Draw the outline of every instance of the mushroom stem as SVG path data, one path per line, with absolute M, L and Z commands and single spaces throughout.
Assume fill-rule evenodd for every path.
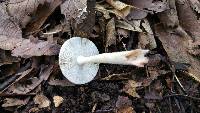
M 140 67 L 144 67 L 144 64 L 148 63 L 148 59 L 149 58 L 145 57 L 146 52 L 147 54 L 149 50 L 135 49 L 137 50 L 126 51 L 118 52 L 108 53 L 104 53 L 97 55 L 87 57 L 81 56 L 77 57 L 77 61 L 79 65 L 83 65 L 89 63 L 96 63 L 101 64 L 99 63 L 115 64 L 130 65 L 134 65 Z

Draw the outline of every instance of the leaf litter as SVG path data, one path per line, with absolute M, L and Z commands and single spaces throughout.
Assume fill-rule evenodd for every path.
M 199 84 L 200 80 L 199 69 L 199 44 L 199 0 L 100 0 L 9 0 L 0 2 L 0 98 L 1 110 L 13 112 L 92 112 L 138 113 L 139 112 L 149 112 L 154 113 L 158 112 L 165 113 L 186 112 L 190 113 L 199 112 Z M 61 45 L 68 39 L 75 36 L 88 38 L 95 43 L 100 53 L 107 52 L 124 51 L 139 48 L 152 50 L 147 56 L 150 58 L 149 63 L 143 68 L 137 68 L 133 66 L 126 66 L 102 64 L 95 80 L 87 84 L 78 86 L 71 83 L 62 75 L 58 65 L 58 55 Z

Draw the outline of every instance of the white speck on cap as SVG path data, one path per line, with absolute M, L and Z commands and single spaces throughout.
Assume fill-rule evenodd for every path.
M 93 42 L 85 38 L 75 37 L 73 37 L 65 42 L 62 46 L 60 50 L 59 57 L 59 64 L 63 75 L 70 81 L 75 84 L 84 84 L 89 82 L 92 80 L 93 80 L 97 73 L 99 68 L 99 64 L 94 64 L 92 63 L 80 65 L 77 62 L 77 57 L 79 56 L 83 56 L 87 57 L 89 56 L 98 55 L 99 53 L 98 49 L 97 48 Z

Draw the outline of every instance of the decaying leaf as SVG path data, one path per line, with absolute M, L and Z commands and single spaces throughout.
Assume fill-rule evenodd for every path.
M 28 98 L 21 100 L 23 99 L 11 98 L 5 98 L 4 100 L 4 104 L 2 104 L 2 107 L 10 107 L 19 106 L 26 105 L 28 102 L 30 98 Z
M 74 35 L 82 37 L 87 37 L 91 34 L 92 30 L 92 29 L 95 25 L 95 17 L 96 19 L 95 10 L 96 0 L 87 0 L 87 4 L 86 13 L 84 8 L 84 12 L 79 18 L 81 19 L 77 19 L 73 21 L 72 27 L 74 30 Z
M 139 38 L 138 36 L 139 42 L 139 44 L 137 44 L 141 47 L 140 48 L 146 49 L 144 48 L 153 49 L 157 47 L 157 46 L 153 33 L 153 32 L 147 19 L 144 19 L 143 23 L 142 21 L 142 26 L 145 30 L 147 33 L 143 32 L 139 33 Z
M 134 108 L 130 106 L 128 107 L 124 107 L 117 110 L 117 113 L 136 113 L 134 109 L 132 109 Z
M 193 42 L 193 40 L 189 40 L 188 43 L 188 52 L 192 55 L 199 56 L 200 54 L 200 47 L 199 49 L 200 42 L 198 41 Z
M 97 4 L 95 7 L 95 8 L 97 11 L 102 12 L 105 18 L 106 19 L 110 19 L 111 18 L 109 14 L 110 13 L 109 10 L 108 10 L 104 7 L 101 5 Z
M 155 1 L 157 2 L 153 2 L 147 9 L 156 13 L 165 11 L 165 10 L 169 9 L 168 2 L 166 1 Z
M 197 0 L 189 0 L 190 5 L 193 9 L 195 11 L 198 13 L 200 13 L 200 2 Z
M 106 47 L 113 45 L 116 45 L 116 36 L 115 23 L 115 19 L 113 18 L 110 20 L 109 21 L 106 26 Z
M 46 0 L 10 0 L 8 3 L 7 8 L 10 16 L 14 17 L 14 19 L 15 19 L 17 23 L 22 24 L 24 26 L 26 25 L 23 23 L 28 23 L 24 21 L 27 21 L 27 18 L 31 18 L 30 17 L 36 10 L 39 4 L 43 4 Z
M 132 6 L 126 4 L 118 0 L 106 0 L 106 2 L 107 2 L 117 10 L 121 12 L 122 14 L 121 13 L 122 17 L 126 17 L 130 12 L 130 11 L 132 8 Z
M 132 96 L 133 97 L 138 97 L 139 98 L 140 97 L 136 91 L 136 87 L 142 86 L 141 85 L 141 83 L 139 83 L 133 80 L 128 80 L 128 81 L 125 85 L 123 89 L 123 91 Z
M 159 16 L 159 17 L 161 21 L 162 24 L 163 22 L 164 26 L 171 27 L 172 28 L 179 25 L 179 19 L 178 21 L 179 16 L 178 18 L 175 2 L 175 0 L 168 1 L 169 3 L 169 7 L 171 8 L 166 10 L 166 11 L 159 13 L 158 12 Z
M 169 33 L 172 31 L 166 31 L 163 26 L 160 25 L 155 27 L 156 34 L 161 42 L 171 61 L 175 62 L 182 63 L 190 64 L 190 67 L 188 69 L 189 76 L 193 77 L 196 80 L 200 82 L 200 66 L 199 68 L 200 63 L 197 59 L 192 56 L 187 52 L 188 50 L 188 39 L 181 37 L 177 35 Z
M 82 21 L 78 19 L 80 19 L 80 17 L 84 14 L 82 13 L 86 13 L 87 12 L 86 8 L 87 10 L 87 0 L 66 0 L 61 6 L 61 13 L 64 14 L 67 20 L 75 19 L 76 21 Z M 79 23 L 81 22 L 77 22 Z
M 26 27 L 26 32 L 31 32 L 38 31 L 40 28 L 44 23 L 47 19 L 53 12 L 62 2 L 62 0 L 51 0 L 51 2 L 47 3 L 49 2 L 45 2 L 45 4 L 40 7 L 38 7 L 38 8 L 35 15 L 34 16 L 35 19 L 29 23 Z M 41 1 L 43 0 L 39 0 Z
M 128 38 L 130 34 L 130 31 L 125 29 L 119 28 L 117 28 L 117 34 L 119 38 L 119 42 L 120 41 L 124 38 Z
M 137 24 L 141 22 L 139 21 L 131 22 L 131 24 L 128 23 L 124 21 L 117 20 L 116 23 L 116 27 L 121 28 L 132 31 L 142 32 L 142 30 L 138 27 L 141 26 Z
M 60 105 L 61 104 L 62 104 L 64 99 L 60 96 L 55 96 L 54 95 L 53 100 L 55 107 L 59 107 Z
M 7 92 L 11 93 L 22 94 L 26 94 L 33 90 L 34 89 L 43 81 L 47 80 L 50 75 L 52 71 L 53 66 L 52 65 L 50 66 L 43 66 L 45 65 L 41 66 L 41 69 L 39 74 L 39 78 L 35 77 L 28 79 L 26 80 L 30 82 L 31 83 L 27 83 L 21 84 L 23 83 L 16 83 L 9 88 Z
M 116 105 L 117 110 L 116 113 L 136 113 L 133 108 L 132 106 L 132 102 L 131 101 L 128 97 L 120 96 L 119 96 L 117 100 Z
M 153 0 L 127 0 L 127 4 L 129 4 L 135 7 L 135 8 L 131 10 L 130 14 L 127 16 L 128 20 L 137 19 L 142 19 L 146 17 L 148 13 L 148 12 L 142 9 L 147 8 L 150 6 L 151 6 Z
M 27 58 L 34 56 L 50 55 L 56 55 L 58 54 L 60 49 L 60 45 L 46 41 L 39 40 L 35 43 L 30 41 L 32 40 L 29 39 L 23 39 L 21 43 L 20 42 L 20 46 L 16 46 L 15 49 L 12 50 L 12 56 L 18 56 L 22 57 Z M 10 40 L 12 39 L 7 39 Z
M 150 25 L 148 20 L 146 18 L 142 20 L 141 24 L 143 28 L 144 28 L 147 33 L 152 34 L 153 34 L 153 32 Z
M 11 56 L 9 52 L 8 51 L 2 50 L 0 48 L 0 54 L 1 52 L 0 57 L 0 66 L 7 64 L 11 64 L 15 62 L 19 62 L 21 60 L 19 58 Z
M 34 100 L 34 103 L 39 105 L 37 106 L 40 108 L 42 108 L 49 107 L 51 103 L 47 97 L 42 94 L 38 94 L 40 95 L 36 95 L 33 100 Z
M 6 50 L 10 50 L 14 48 L 21 40 L 22 36 L 22 32 L 17 23 L 12 20 L 11 19 L 5 11 L 3 10 L 6 10 L 1 7 L 0 8 L 0 48 Z M 13 38 L 15 40 L 8 40 L 10 41 L 6 40 L 9 38 Z
M 76 86 L 72 83 L 68 81 L 70 80 L 51 80 L 47 83 L 49 83 L 49 85 L 58 86 L 66 87 L 67 86 Z
M 178 3 L 177 4 L 177 10 L 179 18 L 180 24 L 183 28 L 183 29 L 189 33 L 189 35 L 195 39 L 195 41 L 200 40 L 200 23 L 198 21 L 197 17 L 193 11 L 192 10 L 188 2 L 189 1 L 184 0 L 180 0 L 184 2 L 184 4 Z

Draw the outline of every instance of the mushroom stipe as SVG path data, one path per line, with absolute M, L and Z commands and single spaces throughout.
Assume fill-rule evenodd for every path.
M 148 58 L 144 56 L 150 51 L 148 50 L 139 49 L 128 51 L 117 52 L 109 53 L 105 53 L 99 54 L 99 52 L 97 48 L 93 42 L 88 39 L 79 37 L 73 37 L 66 41 L 62 46 L 60 50 L 59 57 L 59 64 L 63 75 L 71 82 L 75 84 L 84 84 L 89 82 L 93 80 L 97 73 L 99 68 L 99 64 L 102 63 L 113 64 L 130 65 L 134 65 L 140 67 L 144 67 L 144 64 L 148 63 Z

